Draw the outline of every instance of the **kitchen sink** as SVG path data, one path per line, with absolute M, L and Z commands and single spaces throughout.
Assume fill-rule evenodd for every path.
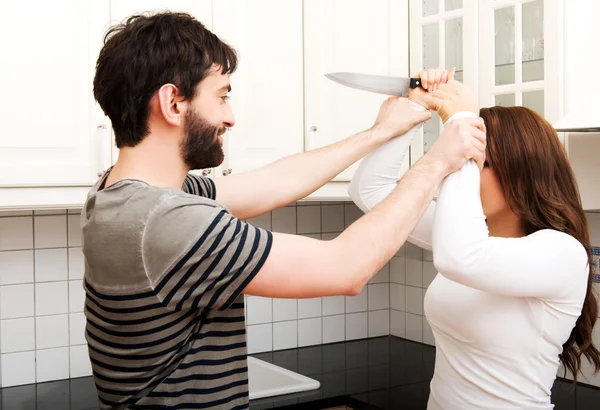
M 251 400 L 287 394 L 315 390 L 321 386 L 318 381 L 261 360 L 248 356 L 249 400 Z

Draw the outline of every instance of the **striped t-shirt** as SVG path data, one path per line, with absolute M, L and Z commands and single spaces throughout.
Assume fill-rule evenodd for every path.
M 261 268 L 269 253 L 272 241 L 271 233 L 234 218 L 224 207 L 215 201 L 215 187 L 212 180 L 189 174 L 182 190 L 155 187 L 138 180 L 122 180 L 104 189 L 107 173 L 90 192 L 82 213 L 83 252 L 85 256 L 85 292 L 86 336 L 100 408 L 137 409 L 243 409 L 248 408 L 247 358 L 243 290 Z

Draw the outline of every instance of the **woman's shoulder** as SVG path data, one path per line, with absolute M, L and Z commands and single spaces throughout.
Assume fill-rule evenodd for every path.
M 526 236 L 531 240 L 536 240 L 542 248 L 539 250 L 549 255 L 553 255 L 555 258 L 563 260 L 567 259 L 574 262 L 577 261 L 581 261 L 587 263 L 589 257 L 588 252 L 583 244 L 578 239 L 567 233 L 552 229 L 543 229 Z

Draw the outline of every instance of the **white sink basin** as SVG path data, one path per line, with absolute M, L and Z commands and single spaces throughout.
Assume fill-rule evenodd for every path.
M 318 381 L 261 360 L 248 356 L 249 397 L 250 400 L 312 390 L 318 389 L 321 385 Z

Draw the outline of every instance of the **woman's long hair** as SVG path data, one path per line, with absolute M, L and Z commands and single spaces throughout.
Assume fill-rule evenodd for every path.
M 537 113 L 525 107 L 501 107 L 481 108 L 480 115 L 484 120 L 487 132 L 487 160 L 496 175 L 505 199 L 510 209 L 521 219 L 523 232 L 528 235 L 543 229 L 552 229 L 566 233 L 577 239 L 586 248 L 590 269 L 586 295 L 581 314 L 569 338 L 564 344 L 560 359 L 566 369 L 572 373 L 576 382 L 581 366 L 581 356 L 586 356 L 596 371 L 600 370 L 600 353 L 593 343 L 593 328 L 598 316 L 598 306 L 592 287 L 591 258 L 591 246 L 587 224 L 574 174 L 565 152 L 553 127 Z

